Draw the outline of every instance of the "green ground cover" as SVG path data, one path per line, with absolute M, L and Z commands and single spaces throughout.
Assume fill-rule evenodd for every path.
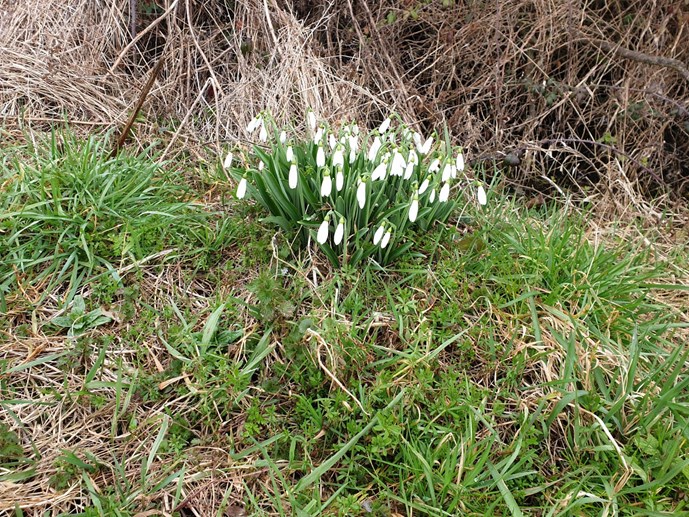
M 150 152 L 111 159 L 97 137 L 85 142 L 63 133 L 30 145 L 5 146 L 0 163 L 0 480 L 17 497 L 0 508 L 18 515 L 140 515 L 155 510 L 168 515 L 262 515 L 688 515 L 689 455 L 689 381 L 686 308 L 687 250 L 658 245 L 663 229 L 635 220 L 597 226 L 595 212 L 566 201 L 528 208 L 493 184 L 486 207 L 469 205 L 459 220 L 413 235 L 415 252 L 382 268 L 372 261 L 335 269 L 315 247 L 293 256 L 291 244 L 254 203 L 232 199 L 236 184 L 224 177 L 220 164 L 156 163 Z

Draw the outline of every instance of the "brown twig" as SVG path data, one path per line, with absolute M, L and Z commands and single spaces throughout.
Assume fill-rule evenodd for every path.
M 127 137 L 135 120 L 159 73 L 165 60 L 165 54 L 163 53 L 160 57 L 154 68 L 152 69 L 148 79 L 141 92 L 135 107 L 114 146 L 110 154 L 110 158 L 116 156 L 126 140 Z

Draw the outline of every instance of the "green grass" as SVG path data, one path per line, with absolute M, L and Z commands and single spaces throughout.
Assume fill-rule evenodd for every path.
M 132 515 L 154 509 L 177 515 L 223 515 L 226 509 L 242 507 L 248 515 L 508 515 L 686 515 L 689 478 L 689 373 L 681 288 L 667 280 L 669 272 L 686 283 L 687 250 L 677 247 L 666 262 L 654 248 L 623 239 L 623 227 L 599 246 L 588 233 L 591 214 L 567 205 L 532 211 L 494 193 L 489 207 L 466 214 L 466 225 L 416 235 L 416 246 L 426 257 L 410 256 L 383 270 L 376 266 L 330 270 L 321 256 L 293 259 L 283 238 L 246 206 L 219 218 L 187 202 L 198 196 L 169 165 L 158 165 L 144 156 L 105 159 L 97 139 L 85 143 L 71 140 L 67 159 L 53 142 L 45 149 L 14 148 L 5 161 L 0 206 L 13 217 L 4 217 L 0 245 L 11 261 L 3 264 L 6 342 L 0 349 L 0 480 L 14 480 L 17 503 L 25 507 L 17 515 L 44 515 L 35 495 L 54 500 L 52 515 Z M 105 229 L 125 228 L 128 245 L 119 247 Z M 50 293 L 74 291 L 70 300 L 55 308 Z M 123 173 L 107 195 L 105 179 L 114 169 Z M 175 253 L 143 264 L 140 260 L 167 248 Z M 45 433 L 59 425 L 60 435 Z

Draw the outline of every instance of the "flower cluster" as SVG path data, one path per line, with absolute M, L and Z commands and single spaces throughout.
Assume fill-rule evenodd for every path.
M 252 119 L 246 130 L 249 137 L 258 136 L 259 144 L 236 160 L 233 152 L 228 153 L 222 165 L 238 179 L 236 195 L 241 199 L 250 195 L 272 215 L 267 219 L 289 232 L 298 234 L 305 245 L 312 235 L 334 265 L 345 263 L 354 264 L 370 256 L 382 264 L 395 260 L 413 245 L 405 239 L 405 231 L 414 225 L 424 231 L 436 222 L 444 222 L 459 202 L 452 193 L 471 191 L 479 204 L 486 205 L 487 198 L 484 186 L 479 182 L 469 180 L 465 175 L 465 161 L 461 148 L 453 149 L 448 140 L 439 142 L 436 135 L 426 138 L 403 124 L 394 124 L 392 118 L 386 118 L 378 128 L 365 135 L 356 123 L 345 124 L 335 130 L 318 121 L 313 111 L 309 110 L 306 118 L 307 134 L 300 136 L 278 129 L 268 113 L 262 112 Z

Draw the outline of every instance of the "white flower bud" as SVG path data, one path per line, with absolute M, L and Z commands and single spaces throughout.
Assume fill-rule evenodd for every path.
M 356 194 L 359 207 L 362 209 L 364 208 L 366 200 L 366 182 L 359 179 L 359 184 L 357 188 L 357 192 Z
M 383 121 L 378 130 L 381 135 L 385 133 L 388 129 L 389 128 L 391 123 L 391 119 L 388 117 Z
M 479 185 L 478 189 L 477 190 L 477 197 L 478 201 L 481 206 L 485 206 L 487 203 L 487 196 L 484 188 L 483 185 Z
M 384 235 L 381 241 L 380 245 L 382 249 L 386 248 L 391 238 L 391 232 L 389 229 Z
M 238 185 L 237 191 L 236 192 L 236 196 L 238 199 L 242 199 L 245 197 L 247 189 L 247 179 L 244 177 L 242 177 Z
M 228 152 L 223 163 L 223 166 L 225 169 L 230 168 L 233 160 L 233 154 L 232 152 Z
M 449 197 L 449 191 L 450 187 L 449 182 L 445 182 L 442 187 L 439 194 L 439 202 L 444 202 L 448 201 Z
M 293 162 L 290 167 L 289 174 L 289 187 L 293 190 L 297 187 L 298 179 L 298 173 L 297 164 Z
M 344 234 L 344 223 L 345 221 L 343 217 L 341 217 L 338 225 L 335 231 L 334 237 L 333 241 L 335 245 L 339 245 L 342 242 Z
M 377 229 L 374 235 L 373 240 L 373 244 L 377 246 L 380 242 L 383 236 L 385 231 L 385 226 L 383 222 Z
M 320 192 L 322 197 L 330 196 L 332 189 L 332 180 L 328 171 L 326 170 L 323 178 Z
M 325 156 L 324 151 L 322 145 L 319 145 L 317 150 L 316 163 L 318 167 L 323 167 L 325 164 Z
M 292 146 L 288 146 L 286 150 L 286 159 L 288 162 L 292 162 L 294 157 L 293 149 Z
M 326 217 L 319 227 L 317 234 L 317 242 L 320 244 L 324 244 L 327 240 L 328 237 L 329 223 L 327 215 Z
M 416 219 L 418 215 L 419 205 L 418 197 L 419 196 L 415 195 L 411 203 L 408 215 L 409 221 L 413 223 Z
M 335 179 L 336 190 L 339 192 L 343 189 L 344 182 L 344 178 L 343 171 L 342 167 L 337 167 Z

